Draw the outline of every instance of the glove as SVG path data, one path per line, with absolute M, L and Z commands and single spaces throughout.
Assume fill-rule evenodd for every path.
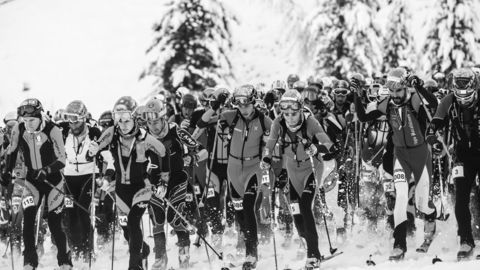
M 288 182 L 288 175 L 286 169 L 282 169 L 282 170 L 279 176 L 278 175 L 278 179 L 275 183 L 275 186 L 280 189 L 283 189 L 286 185 Z
M 354 90 L 352 91 L 358 92 L 356 93 L 360 96 L 362 96 L 362 83 L 356 78 L 352 78 L 350 81 L 350 88 Z
M 12 177 L 10 172 L 5 172 L 1 174 L 1 180 L 0 184 L 5 187 L 7 187 L 11 182 Z
M 424 82 L 422 79 L 421 79 L 416 75 L 411 75 L 407 78 L 408 84 L 409 85 L 410 85 L 414 87 L 421 86 L 423 86 Z
M 44 182 L 46 179 L 48 168 L 43 168 L 39 170 L 37 170 L 34 174 L 35 180 L 40 182 Z
M 305 151 L 307 155 L 310 155 L 308 156 L 312 157 L 316 155 L 318 151 L 316 146 L 313 144 L 311 144 Z
M 217 100 L 220 105 L 224 105 L 228 97 L 225 93 L 220 93 L 217 99 Z
M 190 155 L 186 155 L 183 157 L 184 165 L 185 167 L 189 167 L 191 165 L 192 161 L 192 157 Z
M 88 151 L 89 156 L 93 157 L 94 156 L 98 153 L 99 149 L 99 146 L 97 142 L 93 141 L 92 141 L 89 146 Z
M 164 183 L 168 183 L 170 174 L 169 172 L 161 172 L 160 175 L 160 180 L 166 182 Z
M 266 170 L 270 168 L 271 164 L 271 158 L 267 157 L 263 157 L 261 162 L 260 163 L 260 167 L 262 170 Z
M 107 192 L 110 187 L 110 182 L 104 178 L 100 178 L 96 180 L 97 184 L 101 190 Z
M 185 119 L 181 122 L 180 127 L 183 129 L 188 129 L 188 128 L 190 125 L 190 121 L 189 119 Z
M 217 99 L 216 101 L 211 101 L 210 103 L 212 110 L 217 111 L 220 107 L 221 104 L 220 103 Z
M 168 186 L 166 182 L 161 181 L 157 187 L 156 186 L 155 196 L 160 199 L 164 199 L 166 195 Z
M 434 134 L 427 134 L 425 140 L 431 145 L 433 145 L 437 143 L 440 143 L 436 135 Z
M 115 171 L 112 169 L 107 169 L 105 172 L 105 174 L 103 178 L 104 179 L 108 181 L 109 182 L 111 182 L 115 174 Z

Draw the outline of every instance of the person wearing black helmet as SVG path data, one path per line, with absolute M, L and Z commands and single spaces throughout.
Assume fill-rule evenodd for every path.
M 18 152 L 22 151 L 27 169 L 24 196 L 22 203 L 24 210 L 24 225 L 23 229 L 24 243 L 24 269 L 36 269 L 38 265 L 38 257 L 35 246 L 35 222 L 37 211 L 43 199 L 48 206 L 48 225 L 58 250 L 57 259 L 60 269 L 72 269 L 71 255 L 67 245 L 66 237 L 61 225 L 62 211 L 64 195 L 57 190 L 63 189 L 63 179 L 61 171 L 65 166 L 66 158 L 64 143 L 60 129 L 52 122 L 43 117 L 43 107 L 38 99 L 27 99 L 20 104 L 17 110 L 18 116 L 23 117 L 23 122 L 14 127 L 12 133 L 12 140 L 7 154 L 5 167 L 1 175 L 3 185 L 8 185 L 12 177 L 12 172 L 16 164 Z
M 445 125 L 445 119 L 450 119 L 454 143 L 453 143 L 455 154 L 453 158 L 454 166 L 452 172 L 452 176 L 455 186 L 455 214 L 458 226 L 458 234 L 460 238 L 460 248 L 457 254 L 458 260 L 467 259 L 473 254 L 475 244 L 472 232 L 470 205 L 470 195 L 472 188 L 475 184 L 475 179 L 478 175 L 479 171 L 480 153 L 480 118 L 478 98 L 478 79 L 472 69 L 462 68 L 452 71 L 452 87 L 453 92 L 444 97 L 440 103 L 430 125 L 427 139 L 432 144 L 438 144 L 439 140 L 443 140 L 443 138 L 437 138 L 436 132 L 441 130 Z M 479 205 L 474 206 L 478 209 Z

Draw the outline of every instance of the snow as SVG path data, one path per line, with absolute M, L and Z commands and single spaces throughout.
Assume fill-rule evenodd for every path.
M 111 108 L 116 99 L 123 95 L 131 95 L 140 100 L 152 91 L 152 82 L 147 80 L 139 81 L 138 76 L 148 61 L 145 52 L 152 40 L 152 26 L 164 9 L 164 1 L 148 0 L 137 1 L 131 0 L 15 0 L 0 6 L 0 116 L 14 109 L 25 97 L 39 97 L 47 109 L 52 110 L 65 106 L 70 100 L 83 99 L 95 118 L 105 110 Z M 302 1 L 302 5 L 296 5 L 292 2 L 276 1 L 276 8 L 272 8 L 268 1 L 250 0 L 241 1 L 225 0 L 225 4 L 233 9 L 239 23 L 232 26 L 233 40 L 232 64 L 237 83 L 256 83 L 262 81 L 269 85 L 276 79 L 285 79 L 289 73 L 299 73 L 303 79 L 313 72 L 313 58 L 302 44 L 288 42 L 299 37 L 285 23 L 286 19 L 280 14 L 281 9 L 295 9 L 303 16 L 315 6 L 316 1 Z M 400 263 L 387 262 L 387 258 L 392 246 L 390 232 L 384 229 L 368 233 L 368 224 L 358 225 L 349 234 L 347 242 L 333 244 L 346 253 L 323 264 L 322 269 L 367 269 L 365 262 L 371 253 L 377 265 L 374 269 L 479 269 L 479 261 L 455 262 L 455 256 L 458 246 L 455 218 L 451 209 L 452 217 L 445 223 L 439 222 L 438 229 L 439 234 L 428 254 L 416 254 L 415 249 L 422 241 L 422 223 L 418 221 L 416 238 L 409 238 L 406 259 Z M 410 10 L 414 11 L 410 29 L 418 29 L 414 34 L 418 52 L 426 33 L 421 23 L 429 17 L 427 1 L 409 0 Z M 295 269 L 303 266 L 304 261 L 295 259 L 298 245 L 294 244 L 288 249 L 281 248 L 281 233 L 276 231 L 279 270 L 288 265 Z M 128 263 L 128 248 L 121 235 L 117 232 L 115 269 L 124 269 Z M 259 246 L 260 259 L 257 269 L 274 269 L 273 248 L 271 244 Z M 199 249 L 192 247 L 191 252 L 194 269 L 210 269 L 203 246 Z M 110 269 L 111 247 L 107 245 L 100 253 L 93 269 Z M 47 252 L 39 269 L 50 269 L 56 265 L 55 253 L 49 249 L 51 245 L 48 238 L 45 247 Z M 169 266 L 178 267 L 176 238 L 168 237 Z M 319 228 L 320 247 L 323 254 L 328 255 L 328 246 L 323 228 Z M 235 238 L 226 238 L 225 254 L 234 252 Z M 0 258 L 0 269 L 10 269 L 10 258 Z M 432 265 L 431 261 L 436 254 L 446 262 Z M 24 82 L 30 83 L 31 91 L 21 92 Z M 21 269 L 22 258 L 15 258 L 15 269 Z M 212 269 L 220 269 L 221 263 L 217 260 L 212 262 Z M 145 232 L 146 241 L 153 247 L 153 240 Z M 148 219 L 145 215 L 143 227 L 148 228 Z M 388 17 L 384 16 L 377 21 L 384 24 Z M 5 251 L 5 243 L 0 243 L 0 252 Z M 153 262 L 154 254 L 150 254 L 150 266 Z

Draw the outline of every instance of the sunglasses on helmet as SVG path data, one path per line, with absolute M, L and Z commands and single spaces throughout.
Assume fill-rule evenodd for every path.
M 133 119 L 133 116 L 131 111 L 115 111 L 117 112 L 113 112 L 113 118 L 115 123 L 122 122 L 126 122 Z
M 100 119 L 99 121 L 99 125 L 102 127 L 106 127 L 114 125 L 113 124 L 113 120 L 111 119 Z
M 156 112 L 143 112 L 141 118 L 145 120 L 146 121 L 152 121 L 160 119 L 164 117 L 165 115 L 164 113 Z

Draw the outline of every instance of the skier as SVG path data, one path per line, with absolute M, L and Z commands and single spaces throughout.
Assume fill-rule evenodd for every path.
M 153 231 L 155 247 L 155 262 L 152 269 L 162 270 L 166 269 L 168 260 L 166 250 L 165 220 L 170 223 L 178 238 L 177 246 L 179 247 L 179 264 L 181 269 L 189 268 L 189 261 L 190 255 L 189 251 L 190 245 L 189 232 L 190 228 L 187 228 L 187 224 L 171 209 L 167 210 L 166 198 L 183 216 L 186 212 L 188 176 L 184 170 L 183 153 L 183 145 L 181 140 L 177 134 L 177 126 L 174 124 L 169 124 L 166 119 L 166 105 L 161 101 L 157 99 L 153 99 L 147 102 L 143 118 L 147 120 L 148 132 L 155 138 L 163 144 L 170 155 L 170 170 L 169 177 L 161 180 L 157 185 L 157 190 L 155 194 L 151 199 L 149 208 L 151 217 L 154 224 Z
M 328 153 L 332 144 L 327 136 L 318 122 L 309 111 L 304 111 L 302 96 L 295 90 L 289 90 L 281 97 L 279 105 L 283 113 L 274 120 L 262 160 L 260 167 L 264 170 L 270 168 L 272 151 L 278 141 L 284 150 L 283 156 L 289 179 L 291 207 L 298 233 L 307 242 L 307 259 L 305 267 L 306 270 L 319 269 L 321 257 L 318 247 L 318 235 L 316 229 L 315 222 L 312 210 L 312 204 L 318 190 L 323 184 L 317 182 L 317 176 L 321 176 L 323 172 L 323 163 L 319 153 Z
M 436 209 L 431 207 L 429 192 L 431 177 L 431 155 L 424 138 L 424 132 L 421 127 L 421 123 L 426 119 L 419 119 L 419 115 L 426 115 L 425 112 L 420 113 L 423 109 L 421 104 L 423 95 L 431 107 L 436 107 L 437 101 L 434 96 L 423 88 L 423 82 L 417 76 L 409 74 L 404 68 L 395 68 L 388 73 L 386 85 L 390 91 L 390 96 L 379 103 L 377 109 L 373 110 L 366 114 L 360 100 L 362 93 L 358 79 L 352 79 L 352 88 L 356 90 L 355 95 L 355 103 L 357 110 L 358 118 L 363 122 L 374 120 L 386 114 L 393 133 L 392 138 L 394 146 L 394 181 L 396 196 L 394 215 L 395 224 L 393 249 L 390 260 L 402 260 L 406 251 L 408 188 L 409 180 L 412 176 L 416 183 L 415 194 L 415 203 L 419 211 L 425 214 L 424 242 L 417 251 L 426 252 L 434 237 L 436 229 L 435 222 L 437 214 Z M 412 84 L 418 92 L 411 93 L 408 89 Z
M 24 211 L 24 225 L 23 229 L 24 243 L 24 270 L 36 269 L 38 265 L 38 256 L 36 251 L 35 228 L 35 221 L 38 209 L 43 199 L 48 206 L 48 226 L 58 251 L 57 256 L 58 265 L 63 270 L 72 268 L 71 256 L 68 248 L 65 234 L 62 229 L 61 222 L 63 201 L 64 197 L 60 192 L 63 188 L 63 178 L 60 170 L 65 167 L 65 149 L 60 129 L 52 122 L 45 119 L 42 113 L 43 107 L 39 100 L 32 98 L 22 102 L 17 110 L 18 116 L 22 117 L 24 122 L 20 123 L 13 128 L 12 139 L 7 155 L 5 168 L 2 174 L 2 185 L 9 184 L 17 159 L 18 150 L 22 151 L 27 169 L 27 173 L 22 203 Z
M 235 209 L 236 218 L 245 237 L 246 258 L 243 264 L 243 270 L 255 269 L 258 258 L 258 254 L 257 247 L 258 243 L 257 228 L 257 222 L 255 216 L 255 202 L 257 195 L 257 189 L 262 179 L 258 164 L 261 159 L 262 149 L 269 133 L 271 124 L 271 119 L 254 109 L 254 102 L 257 97 L 256 90 L 253 86 L 247 84 L 236 88 L 233 93 L 232 104 L 236 109 L 226 111 L 221 113 L 219 121 L 223 128 L 228 127 L 229 131 L 228 153 L 229 153 L 227 172 L 230 185 L 230 195 L 234 205 Z
M 99 173 L 98 169 L 92 159 L 88 157 L 88 147 L 90 143 L 100 137 L 101 133 L 99 129 L 91 126 L 86 123 L 87 119 L 87 109 L 82 101 L 76 100 L 68 104 L 63 114 L 63 121 L 70 124 L 62 130 L 65 143 L 66 157 L 67 162 L 64 171 L 66 190 L 65 204 L 65 229 L 74 258 L 83 257 L 84 260 L 89 260 L 93 255 L 93 235 L 91 235 L 91 225 L 90 214 L 85 212 L 76 205 L 73 204 L 73 199 L 86 209 L 88 209 L 92 201 L 92 181 L 95 181 L 95 175 Z M 108 186 L 109 182 L 101 183 Z
M 100 116 L 98 122 L 102 132 L 114 125 L 114 121 L 113 119 L 112 112 L 110 110 L 103 112 Z
M 115 172 L 115 185 L 116 201 L 119 223 L 124 232 L 124 237 L 128 241 L 130 257 L 128 270 L 143 270 L 142 260 L 146 259 L 150 251 L 149 247 L 143 240 L 143 236 L 140 224 L 152 194 L 152 184 L 156 185 L 161 180 L 167 182 L 169 177 L 169 155 L 163 144 L 139 127 L 134 118 L 134 114 L 137 104 L 135 100 L 127 95 L 117 101 L 113 108 L 113 114 L 115 126 L 108 128 L 97 141 L 91 141 L 89 148 L 89 156 L 93 157 L 101 150 L 108 148 L 114 158 Z M 146 165 L 151 162 L 149 171 Z
M 474 239 L 472 234 L 471 215 L 469 206 L 470 202 L 470 195 L 472 188 L 475 184 L 475 179 L 478 175 L 478 166 L 480 159 L 480 119 L 478 98 L 478 78 L 471 69 L 462 68 L 452 71 L 452 87 L 453 93 L 448 94 L 440 103 L 430 125 L 428 140 L 431 144 L 437 143 L 444 138 L 437 138 L 436 133 L 443 128 L 446 118 L 450 119 L 454 141 L 453 145 L 455 153 L 454 164 L 452 172 L 452 176 L 455 182 L 455 211 L 458 227 L 458 234 L 460 237 L 460 248 L 457 254 L 458 260 L 469 258 L 472 254 L 475 246 Z M 480 207 L 476 204 L 476 208 Z

